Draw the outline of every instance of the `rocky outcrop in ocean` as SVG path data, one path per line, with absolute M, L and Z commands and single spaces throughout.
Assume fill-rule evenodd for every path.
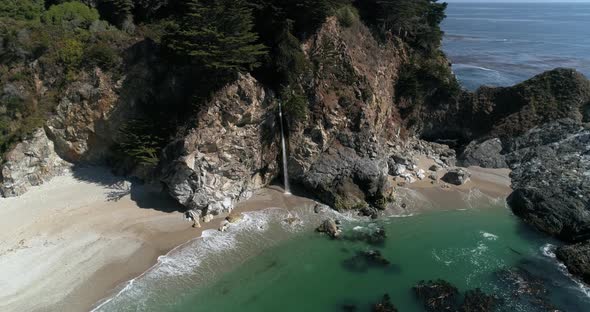
M 565 263 L 570 273 L 571 273 L 582 278 L 583 281 L 590 284 L 590 240 L 587 240 L 576 244 L 563 246 L 558 248 L 555 253 L 558 259 Z
M 590 238 L 590 176 L 590 128 L 571 120 L 561 120 L 531 130 L 524 135 L 514 140 L 510 147 L 511 152 L 506 156 L 512 170 L 511 177 L 514 191 L 507 200 L 515 213 L 529 223 L 541 230 L 569 242 L 577 242 Z

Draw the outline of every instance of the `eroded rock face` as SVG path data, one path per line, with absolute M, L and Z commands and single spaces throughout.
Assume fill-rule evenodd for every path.
M 199 210 L 204 215 L 221 213 L 230 211 L 238 200 L 248 198 L 253 190 L 266 186 L 278 173 L 277 159 L 278 151 L 275 138 L 275 119 L 272 96 L 250 75 L 243 75 L 234 83 L 227 86 L 218 92 L 213 99 L 199 115 L 192 128 L 184 138 L 170 144 L 165 148 L 162 163 L 162 181 L 166 185 L 170 195 L 189 208 Z
M 46 124 L 46 130 L 49 137 L 54 143 L 56 152 L 63 158 L 71 162 L 100 162 L 108 154 L 116 136 L 119 128 L 124 121 L 124 105 L 119 105 L 117 91 L 119 87 L 109 76 L 103 73 L 100 69 L 96 68 L 92 73 L 82 73 L 83 77 L 71 85 L 57 107 L 55 115 L 50 118 Z
M 32 186 L 39 185 L 57 175 L 63 174 L 69 168 L 70 164 L 62 160 L 55 152 L 53 143 L 46 135 L 44 129 L 37 129 L 30 138 L 20 143 L 10 152 L 6 156 L 6 163 L 2 166 L 0 177 L 2 181 L 0 185 L 0 193 L 5 197 L 10 197 L 22 195 Z
M 582 278 L 586 283 L 590 284 L 590 240 L 586 240 L 586 241 L 572 245 L 559 247 L 556 251 L 556 255 L 558 259 L 562 261 L 567 267 L 570 273 L 571 273 Z
M 508 198 L 508 202 L 516 214 L 537 228 L 568 242 L 577 242 L 590 238 L 590 129 L 572 120 L 562 120 L 532 130 L 514 141 L 511 146 L 512 152 L 506 157 L 512 169 L 511 178 L 514 191 Z

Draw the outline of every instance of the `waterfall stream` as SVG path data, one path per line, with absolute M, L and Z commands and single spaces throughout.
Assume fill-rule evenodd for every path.
M 285 194 L 291 194 L 290 191 L 288 172 L 287 165 L 287 155 L 286 146 L 283 123 L 282 108 L 281 102 L 279 100 L 279 112 L 280 126 L 281 134 L 282 156 L 283 171 L 284 181 L 284 188 Z

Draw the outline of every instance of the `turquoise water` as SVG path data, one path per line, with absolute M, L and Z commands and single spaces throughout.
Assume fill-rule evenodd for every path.
M 461 83 L 468 89 L 475 89 L 481 85 L 502 86 L 512 85 L 544 71 L 559 67 L 568 67 L 577 69 L 590 78 L 590 3 L 557 3 L 512 3 L 505 1 L 507 3 L 450 3 L 447 10 L 447 17 L 442 26 L 446 34 L 444 40 L 443 49 L 453 63 L 453 68 Z
M 331 240 L 304 226 L 301 231 L 291 232 L 292 236 L 263 249 L 253 248 L 257 251 L 249 257 L 243 257 L 228 270 L 203 283 L 187 277 L 153 279 L 134 293 L 123 293 L 118 299 L 102 307 L 104 311 L 148 310 L 157 311 L 342 311 L 342 305 L 356 305 L 359 311 L 370 311 L 370 304 L 376 302 L 384 293 L 388 293 L 400 311 L 424 311 L 411 292 L 411 287 L 421 280 L 442 278 L 454 284 L 462 291 L 479 287 L 488 292 L 507 297 L 505 285 L 494 274 L 501 269 L 520 267 L 544 278 L 553 303 L 565 311 L 589 311 L 590 301 L 577 284 L 571 280 L 543 248 L 552 243 L 544 236 L 534 232 L 525 226 L 502 205 L 497 204 L 492 207 L 485 206 L 479 209 L 434 212 L 410 217 L 392 218 L 373 224 L 366 222 L 344 221 L 346 238 L 374 226 L 383 226 L 387 235 L 385 244 L 375 246 L 361 241 Z M 387 267 L 365 267 L 362 261 L 351 267 L 351 259 L 359 251 L 366 251 L 371 249 L 378 249 L 392 264 Z M 244 231 L 243 239 L 250 238 L 252 244 L 263 238 L 258 232 Z M 510 311 L 537 311 L 515 302 Z M 194 271 L 209 271 L 210 266 L 195 265 Z M 286 232 L 277 228 L 272 237 Z M 223 256 L 216 259 L 216 263 L 222 263 Z

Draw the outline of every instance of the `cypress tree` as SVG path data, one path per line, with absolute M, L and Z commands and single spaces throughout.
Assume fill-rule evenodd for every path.
M 247 71 L 259 66 L 259 57 L 266 53 L 264 45 L 257 43 L 258 35 L 252 31 L 253 25 L 252 11 L 243 0 L 187 0 L 185 12 L 178 21 L 177 26 L 169 30 L 165 40 L 166 46 L 178 55 L 185 56 L 198 65 L 208 69 L 233 73 L 241 71 Z
M 127 21 L 132 21 L 132 11 L 134 7 L 134 3 L 133 0 L 100 0 L 98 3 L 98 7 L 102 15 L 108 20 L 112 23 L 118 26 L 122 26 Z

